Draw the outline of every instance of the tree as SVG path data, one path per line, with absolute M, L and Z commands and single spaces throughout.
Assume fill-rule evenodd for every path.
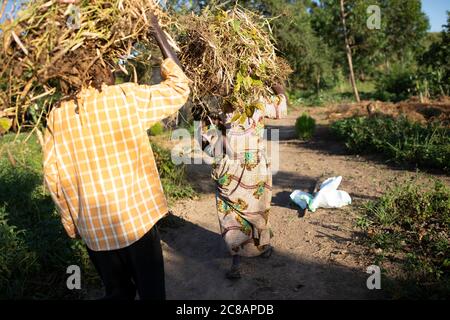
M 447 11 L 447 23 L 441 33 L 440 40 L 432 43 L 427 51 L 423 54 L 419 60 L 421 74 L 427 78 L 431 85 L 432 94 L 449 94 L 450 90 L 450 11 Z
M 425 41 L 429 27 L 429 22 L 427 17 L 422 10 L 420 0 L 410 0 L 406 1 L 400 0 L 381 0 L 380 3 L 383 14 L 383 19 L 385 23 L 383 32 L 386 34 L 386 45 L 384 49 L 386 60 L 391 62 L 396 61 L 404 62 L 409 53 L 413 59 L 423 53 Z
M 350 78 L 351 83 L 354 95 L 357 102 L 360 102 L 360 99 L 358 91 L 356 84 L 353 68 L 352 56 L 352 52 L 350 47 L 350 43 L 348 38 L 348 34 L 346 24 L 346 14 L 347 14 L 344 8 L 344 0 L 340 0 L 340 14 L 343 30 L 343 35 L 348 63 Z
M 356 85 L 356 76 L 364 79 L 366 74 L 372 74 L 381 56 L 381 50 L 383 35 L 379 30 L 372 30 L 367 27 L 367 20 L 368 18 L 367 9 L 370 5 L 377 4 L 377 1 L 360 0 L 346 1 L 322 0 L 319 2 L 313 2 L 311 9 L 311 16 L 312 26 L 316 34 L 321 36 L 326 42 L 329 47 L 334 51 L 333 58 L 333 66 L 336 68 L 342 68 L 346 69 L 356 100 L 359 101 L 359 94 Z
M 248 1 L 241 1 L 240 4 L 259 12 L 268 18 L 273 18 L 271 21 L 271 26 L 277 47 L 281 56 L 285 57 L 294 71 L 292 78 L 297 86 L 318 91 L 322 88 L 333 86 L 334 81 L 334 76 L 332 68 L 332 60 L 328 46 L 323 40 L 315 34 L 311 26 L 311 15 L 308 10 L 311 5 L 311 1 L 279 0 L 263 0 L 257 1 L 252 0 Z
M 423 55 L 421 59 L 421 63 L 427 65 L 432 66 L 435 68 L 444 68 L 450 79 L 450 11 L 447 11 L 447 24 L 443 26 L 443 30 L 441 34 L 440 40 L 432 43 L 429 48 Z

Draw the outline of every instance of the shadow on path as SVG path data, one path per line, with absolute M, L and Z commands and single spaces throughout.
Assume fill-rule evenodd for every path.
M 250 258 L 244 258 L 242 264 L 242 279 L 235 281 L 227 280 L 224 275 L 231 262 L 220 235 L 181 218 L 172 215 L 177 227 L 161 227 L 161 235 L 164 245 L 166 268 L 167 295 L 169 299 L 369 299 L 384 298 L 382 293 L 368 290 L 366 286 L 366 280 L 368 276 L 364 271 L 351 269 L 332 262 L 318 261 L 312 261 L 280 252 L 275 249 L 274 253 L 268 260 L 260 257 Z

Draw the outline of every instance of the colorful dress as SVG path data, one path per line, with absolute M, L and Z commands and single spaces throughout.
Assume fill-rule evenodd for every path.
M 251 118 L 248 118 L 244 124 L 237 122 L 229 123 L 233 117 L 233 113 L 224 115 L 227 132 L 226 137 L 227 151 L 215 160 L 212 170 L 212 177 L 216 183 L 217 188 L 216 197 L 219 222 L 222 235 L 231 254 L 250 257 L 259 255 L 268 249 L 272 235 L 269 222 L 269 216 L 272 194 L 272 177 L 270 164 L 266 157 L 263 138 L 264 132 L 264 113 L 257 109 Z

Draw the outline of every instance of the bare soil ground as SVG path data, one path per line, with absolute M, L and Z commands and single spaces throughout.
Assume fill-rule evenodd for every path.
M 168 299 L 372 299 L 389 298 L 384 290 L 368 290 L 366 286 L 367 277 L 366 268 L 374 263 L 367 248 L 360 243 L 361 234 L 355 224 L 359 206 L 365 201 L 377 198 L 397 179 L 402 180 L 413 176 L 416 172 L 389 166 L 375 156 L 369 159 L 347 154 L 341 143 L 336 142 L 330 133 L 327 125 L 332 121 L 336 106 L 325 108 L 307 108 L 291 111 L 287 118 L 280 120 L 267 120 L 267 128 L 280 128 L 280 169 L 274 176 L 271 222 L 274 233 L 273 244 L 275 252 L 269 259 L 259 258 L 243 259 L 243 278 L 236 281 L 227 280 L 224 275 L 231 262 L 219 233 L 219 228 L 215 206 L 214 186 L 210 178 L 208 165 L 188 165 L 188 172 L 191 180 L 200 195 L 198 199 L 178 202 L 172 206 L 174 217 L 172 226 L 161 230 L 165 260 L 167 295 Z M 339 209 L 319 209 L 315 213 L 307 212 L 303 215 L 290 201 L 289 196 L 294 189 L 312 191 L 317 181 L 336 175 L 344 176 L 340 188 L 350 193 L 353 200 L 352 205 Z M 301 142 L 295 139 L 294 126 L 295 120 L 304 110 L 316 118 L 318 126 L 315 136 L 310 142 Z M 433 174 L 449 184 L 449 176 Z M 356 110 L 364 107 L 360 105 L 345 107 L 349 110 Z
M 396 103 L 389 103 L 378 101 L 361 101 L 361 103 L 347 103 L 337 104 L 329 106 L 324 114 L 328 120 L 335 120 L 356 115 L 368 115 L 368 108 L 374 113 L 381 113 L 395 117 L 402 115 L 414 121 L 425 123 L 432 121 L 438 121 L 443 124 L 450 125 L 450 97 L 443 96 L 438 100 L 420 102 L 418 98 L 414 97 L 409 100 Z M 315 108 L 315 111 L 321 112 L 320 108 Z

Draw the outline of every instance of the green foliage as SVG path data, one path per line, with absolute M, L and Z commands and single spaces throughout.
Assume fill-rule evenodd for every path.
M 8 132 L 12 125 L 12 121 L 10 119 L 6 118 L 0 118 L 0 135 L 4 133 Z
M 450 38 L 448 25 L 447 25 L 439 37 L 433 36 L 428 38 L 428 48 L 417 60 L 415 56 L 405 54 L 389 68 L 377 78 L 376 82 L 377 92 L 376 97 L 381 100 L 395 102 L 406 99 L 414 95 L 418 95 L 422 98 L 433 98 L 450 93 L 450 65 L 449 61 L 450 51 Z M 450 15 L 448 20 L 450 25 Z
M 291 105 L 314 106 L 323 106 L 335 103 L 349 103 L 354 102 L 354 95 L 350 84 L 345 81 L 341 81 L 335 88 L 326 90 L 320 90 L 319 92 L 311 90 L 289 89 L 288 94 Z M 375 92 L 374 83 L 369 81 L 357 82 L 360 96 L 362 100 L 371 100 L 378 97 Z
M 408 98 L 413 95 L 416 91 L 416 71 L 411 67 L 407 66 L 403 64 L 394 64 L 390 70 L 385 73 L 380 75 L 376 80 L 376 94 L 379 99 L 385 101 L 390 101 L 397 102 Z
M 440 36 L 432 36 L 428 37 L 428 49 L 415 61 L 414 57 L 410 57 L 406 62 L 404 57 L 385 73 L 377 79 L 378 99 L 383 100 L 399 101 L 414 95 L 418 95 L 422 98 L 432 98 L 450 93 L 450 65 L 449 61 L 450 53 L 450 12 L 448 12 L 448 21 Z
M 390 65 L 414 65 L 427 46 L 427 29 L 429 24 L 426 15 L 422 12 L 420 0 L 405 1 L 395 0 L 357 0 L 353 1 L 345 1 L 346 23 L 356 77 L 362 81 L 377 78 L 381 70 L 387 70 L 378 81 L 379 91 L 376 99 L 398 101 L 416 94 L 435 96 L 437 92 L 447 92 L 442 82 L 449 77 L 443 71 L 437 72 L 436 68 L 417 74 L 416 70 L 408 68 L 391 70 Z M 345 52 L 343 27 L 340 15 L 339 1 L 332 0 L 314 1 L 286 1 L 263 0 L 259 1 L 243 1 L 244 5 L 258 10 L 267 16 L 279 17 L 271 22 L 280 52 L 289 60 L 295 71 L 292 77 L 293 89 L 298 88 L 315 91 L 319 98 L 321 90 L 333 88 L 340 80 L 338 71 L 342 70 L 347 76 L 348 68 Z M 365 25 L 371 13 L 366 11 L 370 5 L 379 5 L 381 14 L 380 29 L 371 30 Z M 434 46 L 438 48 L 445 47 L 445 41 Z M 448 54 L 442 54 L 446 59 L 444 65 L 448 65 Z
M 85 289 L 91 285 L 99 284 L 94 270 L 88 259 L 85 247 L 78 241 L 72 241 L 66 235 L 54 206 L 52 198 L 44 191 L 42 171 L 42 156 L 39 145 L 35 139 L 31 139 L 27 144 L 22 143 L 24 134 L 14 143 L 14 135 L 9 134 L 2 138 L 0 147 L 3 151 L 0 156 L 0 298 L 16 299 L 21 298 L 46 299 L 55 298 L 81 298 L 85 293 Z M 66 286 L 66 268 L 72 264 L 80 266 L 83 278 L 83 290 L 69 291 Z
M 325 91 L 321 91 L 318 93 L 309 91 L 293 90 L 288 92 L 289 97 L 289 101 L 293 104 L 305 106 L 310 107 L 315 106 L 313 107 L 318 107 L 326 105 L 334 102 L 351 101 L 351 98 L 345 98 L 338 94 L 335 94 L 329 90 Z
M 291 77 L 296 86 L 304 88 L 317 90 L 329 88 L 333 86 L 335 82 L 334 71 L 332 67 L 332 53 L 323 40 L 313 32 L 311 25 L 311 16 L 307 10 L 307 3 L 303 1 L 281 1 L 275 0 L 245 1 L 239 1 L 239 4 L 248 8 L 259 12 L 266 17 L 273 17 L 270 23 L 276 45 L 279 50 L 279 54 L 287 59 L 294 72 Z M 234 2 L 229 2 L 228 5 L 232 6 Z
M 421 85 L 424 95 L 433 96 L 450 94 L 450 11 L 447 11 L 447 24 L 445 25 L 440 37 L 437 41 L 432 42 L 427 51 L 422 56 L 419 61 L 420 67 L 419 85 Z
M 414 165 L 424 168 L 435 168 L 450 172 L 450 129 L 437 123 L 431 123 L 425 126 L 411 121 L 403 117 L 396 119 L 386 116 L 376 116 L 371 118 L 359 117 L 340 120 L 332 124 L 332 129 L 339 139 L 344 141 L 348 149 L 355 153 L 378 153 L 384 155 L 388 160 L 398 164 Z
M 165 193 L 169 199 L 173 201 L 185 198 L 192 198 L 196 194 L 192 187 L 188 182 L 186 177 L 186 173 L 184 165 L 175 165 L 172 161 L 170 151 L 161 147 L 154 143 L 152 143 L 152 148 Z
M 0 299 L 77 299 L 84 298 L 91 287 L 100 288 L 100 281 L 89 259 L 85 246 L 81 240 L 72 240 L 66 234 L 52 200 L 43 185 L 42 162 L 42 154 L 40 146 L 34 137 L 24 144 L 25 134 L 20 135 L 16 142 L 14 134 L 6 134 L 0 142 Z M 193 196 L 194 192 L 185 179 L 184 168 L 174 165 L 170 160 L 170 152 L 154 146 L 155 154 L 162 178 L 163 185 L 170 200 Z M 82 276 L 82 290 L 68 290 L 66 286 L 67 275 L 66 270 L 69 265 L 80 265 Z
M 36 272 L 38 267 L 36 262 L 37 258 L 35 253 L 29 250 L 23 238 L 24 230 L 17 230 L 17 227 L 9 225 L 8 218 L 5 207 L 0 207 L 0 298 L 5 299 L 13 297 L 23 297 L 26 286 L 27 276 Z
M 433 98 L 450 94 L 450 72 L 446 71 L 441 68 L 433 69 L 433 67 L 421 66 L 416 77 L 415 83 L 416 87 L 415 90 L 418 95 L 423 98 Z
M 393 293 L 396 298 L 430 298 L 434 299 L 448 297 L 450 286 L 450 189 L 437 179 L 426 184 L 420 183 L 415 178 L 402 184 L 398 184 L 386 191 L 382 197 L 365 205 L 363 214 L 358 221 L 358 225 L 367 232 L 367 243 L 379 253 L 379 260 L 383 263 L 387 259 L 400 264 L 404 272 L 403 276 L 398 277 L 399 283 L 390 287 L 396 289 Z
M 158 122 L 154 124 L 149 130 L 150 135 L 154 136 L 161 135 L 164 131 L 164 126 L 159 122 Z
M 386 21 L 384 30 L 385 34 L 385 41 L 383 50 L 387 61 L 393 62 L 398 61 L 403 62 L 403 59 L 406 55 L 411 54 L 416 57 L 420 55 L 424 48 L 429 22 L 427 17 L 422 10 L 422 4 L 420 0 L 410 0 L 406 1 L 400 0 L 381 0 L 381 8 L 382 20 Z
M 357 1 L 345 1 L 344 6 L 347 13 L 346 21 L 347 33 L 348 38 L 351 45 L 355 75 L 360 76 L 373 73 L 374 67 L 382 61 L 382 51 L 377 49 L 382 45 L 384 33 L 379 30 L 371 30 L 366 27 L 366 23 L 368 16 L 366 12 L 369 5 L 380 5 L 380 1 L 355 0 Z M 344 41 L 344 34 L 343 27 L 340 15 L 340 5 L 339 1 L 331 0 L 322 1 L 312 8 L 312 25 L 317 35 L 320 35 L 333 52 L 333 65 L 344 67 L 348 73 L 348 65 L 346 59 Z
M 314 119 L 306 114 L 305 113 L 301 115 L 303 116 L 298 117 L 295 124 L 295 128 L 296 134 L 298 138 L 303 140 L 307 140 L 311 139 L 314 133 L 315 128 L 316 124 Z
M 428 23 L 426 16 L 421 10 L 421 0 L 402 1 L 398 0 L 355 0 L 344 2 L 344 7 L 347 14 L 346 19 L 347 33 L 352 53 L 355 75 L 363 80 L 368 76 L 376 76 L 379 66 L 399 61 L 403 61 L 403 57 L 410 54 L 414 56 L 420 54 L 426 34 Z M 333 65 L 347 67 L 345 53 L 343 28 L 339 9 L 341 1 L 331 0 L 323 0 L 312 6 L 312 25 L 317 35 L 320 35 L 333 52 Z M 380 29 L 372 30 L 366 27 L 367 20 L 371 14 L 366 11 L 371 4 L 380 6 L 381 18 Z

